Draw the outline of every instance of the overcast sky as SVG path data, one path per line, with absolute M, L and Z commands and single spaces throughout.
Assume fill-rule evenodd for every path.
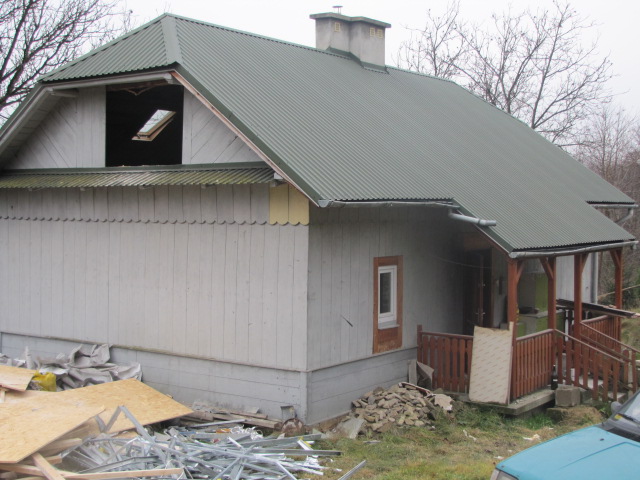
M 408 28 L 423 26 L 426 13 L 430 7 L 436 13 L 444 11 L 446 0 L 336 0 L 330 1 L 296 0 L 166 0 L 127 0 L 127 5 L 133 12 L 137 23 L 141 24 L 156 17 L 166 11 L 223 26 L 246 31 L 304 45 L 314 46 L 314 25 L 309 14 L 331 11 L 334 4 L 343 5 L 342 13 L 351 16 L 364 16 L 390 23 L 393 27 L 387 30 L 387 64 L 394 65 L 393 57 L 396 53 L 401 42 L 409 37 Z M 581 15 L 599 23 L 591 38 L 584 38 L 587 43 L 597 39 L 599 50 L 602 54 L 610 54 L 616 76 L 610 83 L 611 89 L 617 94 L 616 103 L 622 105 L 631 113 L 640 113 L 640 55 L 637 34 L 640 17 L 640 0 L 574 0 L 571 4 Z M 488 21 L 491 12 L 503 12 L 510 3 L 515 12 L 531 6 L 552 9 L 552 0 L 538 0 L 534 2 L 525 0 L 460 0 L 462 17 L 477 22 Z

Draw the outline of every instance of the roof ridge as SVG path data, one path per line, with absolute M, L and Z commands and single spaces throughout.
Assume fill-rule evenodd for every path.
M 168 64 L 176 63 L 181 64 L 182 62 L 182 58 L 180 44 L 177 29 L 175 16 L 166 13 L 164 16 L 160 17 L 165 45 L 165 50 Z
M 99 47 L 95 48 L 75 59 L 45 74 L 38 79 L 38 82 L 45 81 L 50 77 L 57 73 L 62 72 L 116 45 L 162 21 L 164 17 L 171 16 L 171 14 L 165 13 L 158 17 L 122 35 Z
M 314 47 L 272 37 L 229 27 L 205 21 L 169 13 L 165 14 L 174 18 L 174 19 L 201 25 L 203 26 L 215 28 L 229 32 L 244 35 L 258 39 L 265 40 L 280 44 L 286 45 L 303 49 L 340 58 L 350 59 L 344 55 L 334 52 L 328 50 L 324 50 Z

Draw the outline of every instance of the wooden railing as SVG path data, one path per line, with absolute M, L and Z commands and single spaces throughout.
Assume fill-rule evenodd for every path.
M 550 329 L 533 334 L 521 337 L 517 339 L 513 353 L 511 399 L 515 399 L 546 387 L 551 383 L 553 368 L 556 362 L 555 349 L 555 331 Z
M 621 319 L 618 317 L 611 317 L 606 315 L 594 318 L 582 320 L 582 327 L 581 335 L 586 342 L 593 340 L 601 345 L 614 350 L 620 347 L 621 343 Z
M 557 332 L 557 350 L 559 354 L 558 359 L 565 359 L 558 370 L 558 383 L 563 384 L 571 384 L 591 391 L 593 399 L 600 399 L 604 402 L 617 398 L 622 389 L 627 390 L 624 373 L 630 366 L 630 359 L 617 357 L 573 337 Z M 637 379 L 635 386 L 631 386 L 632 391 L 637 389 Z M 560 356 L 564 350 L 564 357 Z
M 434 369 L 432 381 L 432 389 L 441 388 L 446 391 L 468 393 L 473 341 L 473 336 L 426 332 L 422 332 L 422 327 L 418 325 L 418 361 L 428 365 Z
M 600 350 L 614 357 L 624 365 L 622 373 L 621 381 L 633 391 L 637 390 L 638 386 L 638 376 L 637 361 L 640 357 L 640 350 L 617 340 L 614 338 L 594 328 L 590 324 L 583 323 L 582 330 L 582 340 Z

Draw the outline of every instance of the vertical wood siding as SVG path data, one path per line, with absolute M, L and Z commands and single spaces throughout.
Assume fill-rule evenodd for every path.
M 101 342 L 273 367 L 306 369 L 306 340 L 308 226 L 268 225 L 268 186 L 262 185 L 201 189 L 197 187 L 161 187 L 145 190 L 130 188 L 29 192 L 11 191 L 0 192 L 0 283 L 0 331 Z
M 104 167 L 106 120 L 105 89 L 101 87 L 97 88 L 80 89 L 76 98 L 63 98 L 25 142 L 11 163 L 10 168 L 18 169 L 39 168 L 61 168 Z
M 454 332 L 462 329 L 461 292 L 461 272 L 454 243 L 455 233 L 443 210 L 418 208 L 320 209 L 311 207 L 311 224 L 309 232 L 309 297 L 308 324 L 309 368 L 314 369 L 367 357 L 373 355 L 373 261 L 374 257 L 403 255 L 404 277 L 403 348 L 416 347 L 416 331 L 418 323 L 428 330 Z
M 252 162 L 261 161 L 257 155 L 194 96 L 185 90 L 184 97 L 183 132 L 183 164 L 223 163 L 236 162 Z

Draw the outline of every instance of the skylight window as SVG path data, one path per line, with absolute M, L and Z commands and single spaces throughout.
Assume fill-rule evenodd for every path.
M 140 131 L 132 137 L 132 140 L 145 141 L 153 141 L 171 121 L 176 113 L 175 111 L 157 109 L 146 122 Z

